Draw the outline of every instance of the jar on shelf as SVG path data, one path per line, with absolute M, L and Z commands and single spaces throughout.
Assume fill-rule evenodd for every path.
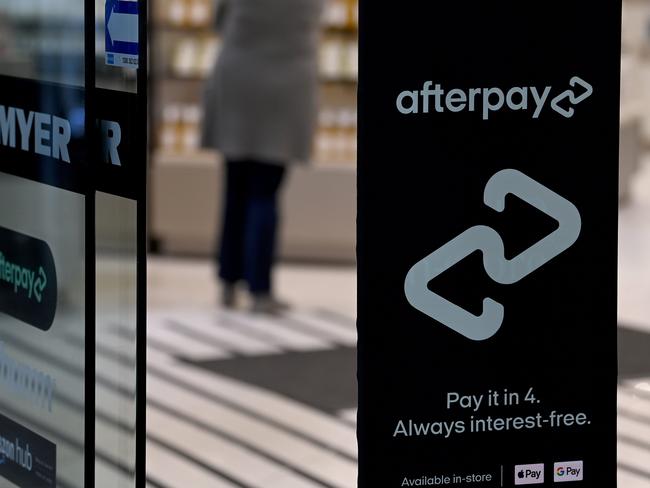
M 349 29 L 355 29 L 358 27 L 358 23 L 359 7 L 358 0 L 347 0 L 347 16 L 346 27 Z
M 167 21 L 170 25 L 177 26 L 186 26 L 188 19 L 188 4 L 186 0 L 167 0 L 165 7 L 166 14 L 165 16 Z
M 344 78 L 354 81 L 358 80 L 358 41 L 350 41 L 346 44 L 345 49 Z
M 337 120 L 336 113 L 333 109 L 325 108 L 319 113 L 319 126 L 316 139 L 316 160 L 322 163 L 328 163 L 332 161 L 334 157 L 334 150 L 335 140 L 337 133 Z
M 197 69 L 199 50 L 200 50 L 197 39 L 187 38 L 178 43 L 174 51 L 172 63 L 172 70 L 175 75 L 183 77 L 197 76 Z
M 198 59 L 198 75 L 206 78 L 213 68 L 219 53 L 221 46 L 221 41 L 216 37 L 210 36 L 203 39 Z
M 324 22 L 326 26 L 334 28 L 344 28 L 348 22 L 348 15 L 349 9 L 347 0 L 329 0 L 325 7 L 324 18 Z
M 160 129 L 159 142 L 161 149 L 166 151 L 173 152 L 177 151 L 181 144 L 181 107 L 175 103 L 165 106 L 162 112 L 162 121 Z
M 200 127 L 202 115 L 202 110 L 198 105 L 192 104 L 183 107 L 181 115 L 181 146 L 184 151 L 191 152 L 198 150 L 200 146 Z
M 343 62 L 345 50 L 344 43 L 339 39 L 327 39 L 321 44 L 320 53 L 320 67 L 321 75 L 327 79 L 337 79 L 341 77 L 343 71 Z
M 188 13 L 189 24 L 194 27 L 205 27 L 209 25 L 211 20 L 211 5 L 209 0 L 190 0 L 189 4 Z
M 356 161 L 357 141 L 357 115 L 355 109 L 351 108 L 343 108 L 339 113 L 340 138 L 341 154 L 340 162 L 345 163 L 350 163 Z

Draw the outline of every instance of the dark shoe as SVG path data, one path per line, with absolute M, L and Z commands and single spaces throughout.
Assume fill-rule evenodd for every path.
M 276 298 L 269 294 L 253 294 L 252 299 L 251 311 L 256 314 L 277 315 L 288 310 L 290 308 L 289 304 Z
M 221 305 L 225 308 L 236 308 L 236 285 L 229 283 L 223 283 L 222 286 Z

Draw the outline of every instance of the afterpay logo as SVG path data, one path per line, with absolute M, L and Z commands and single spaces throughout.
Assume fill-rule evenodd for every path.
M 482 224 L 468 229 L 416 263 L 407 274 L 404 284 L 405 297 L 414 308 L 470 340 L 481 341 L 491 338 L 499 331 L 504 321 L 505 306 L 490 298 L 484 298 L 482 315 L 476 316 L 431 290 L 428 285 L 432 280 L 477 251 L 482 251 L 485 271 L 492 280 L 503 285 L 513 285 L 524 279 L 572 246 L 580 235 L 582 223 L 579 211 L 571 202 L 528 176 L 514 169 L 505 169 L 492 176 L 486 184 L 484 195 L 484 204 L 499 213 L 505 210 L 507 195 L 512 194 L 557 221 L 557 229 L 512 259 L 506 259 L 504 253 L 504 241 L 496 230 Z
M 492 113 L 507 111 L 527 113 L 534 119 L 538 119 L 548 107 L 563 117 L 572 118 L 575 114 L 575 107 L 590 97 L 594 91 L 592 85 L 577 75 L 570 79 L 568 88 L 556 89 L 552 86 L 515 86 L 510 88 L 492 87 L 461 89 L 444 87 L 443 84 L 426 81 L 420 90 L 405 90 L 398 95 L 396 105 L 399 112 L 405 115 L 417 114 L 473 112 L 481 114 L 483 120 L 489 120 Z
M 32 269 L 12 262 L 0 251 L 0 281 L 4 282 L 12 287 L 15 294 L 24 293 L 28 299 L 32 299 L 41 304 L 43 297 L 43 293 L 48 283 L 47 275 L 43 267 L 39 266 L 38 269 Z
M 49 330 L 53 324 L 56 313 L 58 292 L 56 268 L 52 251 L 46 242 L 12 230 L 0 227 L 0 312 L 11 316 L 20 321 L 44 331 Z

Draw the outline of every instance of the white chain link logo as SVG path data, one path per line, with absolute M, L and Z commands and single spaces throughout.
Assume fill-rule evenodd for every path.
M 498 212 L 505 211 L 505 195 L 512 194 L 556 220 L 559 225 L 556 230 L 511 260 L 505 259 L 503 239 L 494 229 L 481 225 L 470 228 L 414 265 L 406 276 L 404 287 L 406 298 L 413 307 L 467 338 L 476 341 L 486 340 L 494 336 L 501 328 L 505 314 L 504 306 L 489 297 L 483 300 L 483 314 L 476 316 L 428 289 L 429 282 L 476 251 L 482 251 L 484 268 L 491 279 L 499 284 L 510 285 L 518 282 L 541 267 L 573 245 L 579 237 L 582 223 L 579 211 L 571 202 L 517 170 L 505 169 L 495 174 L 487 183 L 484 194 L 484 204 Z
M 578 97 L 573 90 L 569 89 L 565 91 L 553 99 L 550 106 L 557 112 L 567 118 L 572 118 L 576 110 L 572 107 L 564 108 L 559 104 L 566 99 L 573 105 L 577 105 L 588 98 L 593 94 L 593 87 L 587 82 L 576 76 L 570 80 L 570 86 L 574 88 L 577 84 L 584 89 L 583 93 Z

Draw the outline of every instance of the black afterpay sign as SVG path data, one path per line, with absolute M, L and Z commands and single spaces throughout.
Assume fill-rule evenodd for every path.
M 425 2 L 410 0 L 399 4 L 361 0 L 360 121 L 358 252 L 359 274 L 359 486 L 363 488 L 415 486 L 508 487 L 523 485 L 553 486 L 565 482 L 593 488 L 616 487 L 616 297 L 620 40 L 620 2 L 553 1 L 523 6 L 520 2 Z
M 10 315 L 30 325 L 45 331 L 49 330 L 52 325 L 56 313 L 57 299 L 57 278 L 54 260 L 48 244 L 41 240 L 7 229 L 0 227 L 0 312 Z

